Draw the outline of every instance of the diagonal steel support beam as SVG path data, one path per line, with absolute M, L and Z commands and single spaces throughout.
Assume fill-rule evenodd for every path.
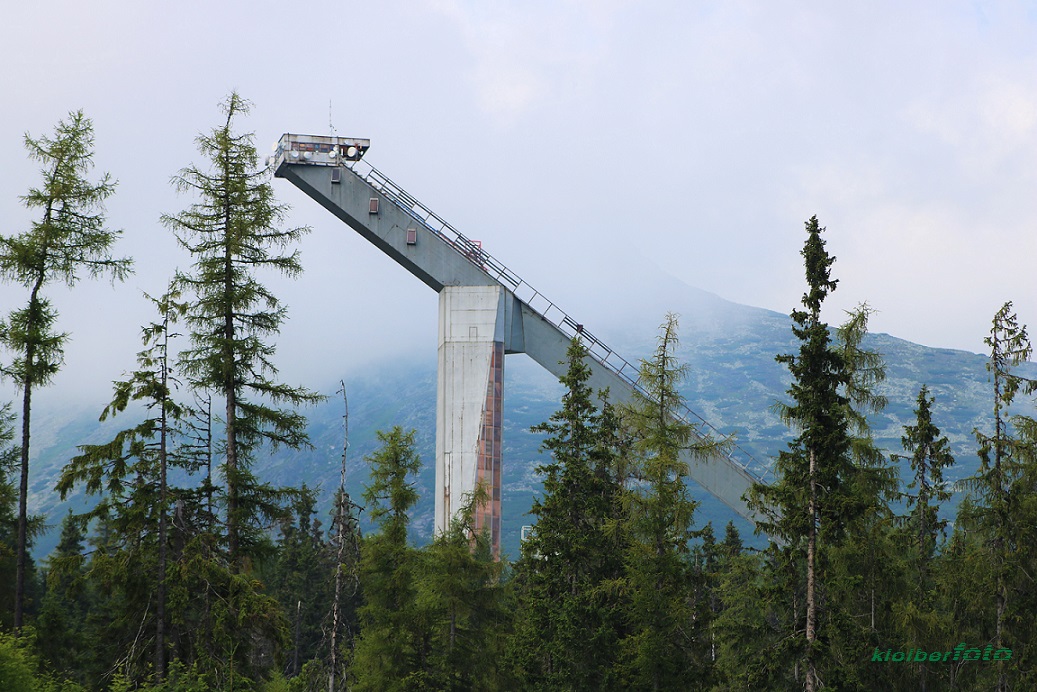
M 537 308 L 533 305 L 545 300 L 500 263 L 372 167 L 365 175 L 352 166 L 293 163 L 280 153 L 274 162 L 276 177 L 284 177 L 440 295 L 439 368 L 437 402 L 437 451 L 436 530 L 443 531 L 456 513 L 464 496 L 482 482 L 488 486 L 490 504 L 483 506 L 476 518 L 488 527 L 495 542 L 499 546 L 500 508 L 499 504 L 500 446 L 494 447 L 493 426 L 497 424 L 501 396 L 493 399 L 496 369 L 503 373 L 503 364 L 494 360 L 497 349 L 504 353 L 525 353 L 557 377 L 565 373 L 566 350 L 574 334 L 582 334 L 592 347 L 590 385 L 596 390 L 608 389 L 612 403 L 630 402 L 637 392 L 636 370 L 549 302 Z M 749 471 L 751 457 L 740 463 L 724 451 L 705 456 L 685 455 L 691 479 L 750 522 L 756 518 L 743 499 L 750 487 L 765 478 Z M 280 142 L 284 151 L 295 135 L 285 135 Z

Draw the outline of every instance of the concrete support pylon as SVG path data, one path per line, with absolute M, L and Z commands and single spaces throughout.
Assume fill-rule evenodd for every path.
M 580 325 L 519 277 L 378 171 L 331 165 L 330 151 L 344 143 L 365 152 L 368 141 L 316 136 L 284 134 L 273 162 L 276 176 L 288 180 L 437 293 L 440 293 L 440 378 L 437 425 L 437 457 L 436 530 L 443 531 L 461 503 L 461 495 L 472 488 L 479 463 L 461 460 L 471 445 L 464 435 L 478 439 L 478 431 L 461 435 L 462 417 L 476 415 L 478 430 L 483 410 L 499 411 L 485 406 L 489 384 L 490 360 L 500 347 L 484 344 L 482 385 L 468 387 L 474 396 L 475 413 L 461 405 L 454 365 L 461 359 L 459 339 L 470 339 L 470 331 L 454 323 L 453 302 L 484 294 L 487 312 L 494 301 L 491 285 L 503 289 L 503 300 L 498 293 L 493 342 L 501 341 L 500 301 L 504 302 L 503 341 L 505 354 L 523 353 L 557 377 L 565 376 L 567 350 L 573 335 L 582 333 L 595 356 L 586 360 L 592 375 L 588 383 L 595 392 L 608 388 L 614 405 L 629 401 L 637 395 L 636 370 L 611 349 L 581 329 Z M 760 518 L 743 499 L 752 486 L 766 478 L 748 470 L 747 464 L 756 463 L 742 451 L 733 456 L 726 450 L 718 450 L 705 457 L 685 451 L 681 458 L 689 465 L 689 477 L 747 520 L 755 522 Z M 476 328 L 480 340 L 490 330 Z M 499 461 L 490 459 L 492 469 L 499 469 Z M 449 396 L 445 383 L 451 382 Z M 485 514 L 479 521 L 487 525 Z M 479 372 L 469 367 L 468 374 Z
M 479 485 L 485 489 L 487 500 L 476 508 L 474 519 L 475 530 L 488 530 L 495 557 L 500 555 L 501 519 L 501 466 L 503 375 L 507 321 L 505 313 L 507 294 L 501 286 L 446 286 L 439 293 L 438 381 L 437 394 L 435 527 L 437 534 L 446 530 L 465 502 Z

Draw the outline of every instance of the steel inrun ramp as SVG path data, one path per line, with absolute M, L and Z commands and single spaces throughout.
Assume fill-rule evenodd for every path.
M 638 392 L 645 394 L 638 381 L 639 370 L 503 264 L 363 159 L 370 140 L 289 134 L 282 136 L 271 162 L 277 177 L 285 178 L 440 294 L 440 348 L 437 402 L 437 462 L 436 531 L 444 531 L 463 500 L 479 484 L 485 484 L 490 499 L 476 515 L 477 527 L 489 529 L 496 551 L 500 545 L 500 409 L 504 353 L 525 353 L 557 377 L 565 373 L 566 352 L 572 338 L 578 335 L 589 350 L 590 386 L 597 390 L 609 388 L 613 402 L 627 402 Z M 770 482 L 770 472 L 734 443 L 704 457 L 685 453 L 690 478 L 750 522 L 755 518 L 742 497 L 754 482 Z M 706 434 L 724 435 L 686 406 L 680 415 Z

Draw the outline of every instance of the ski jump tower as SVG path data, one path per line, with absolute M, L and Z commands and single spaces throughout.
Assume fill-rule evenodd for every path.
M 567 349 L 572 338 L 579 335 L 590 353 L 590 385 L 595 391 L 609 387 L 613 402 L 629 401 L 639 389 L 637 368 L 622 358 L 484 250 L 479 242 L 470 240 L 373 167 L 361 161 L 371 142 L 365 139 L 284 134 L 270 162 L 276 176 L 287 179 L 439 294 L 435 532 L 445 531 L 465 500 L 479 486 L 486 488 L 487 500 L 475 510 L 475 528 L 488 530 L 495 555 L 499 555 L 501 535 L 501 446 L 504 356 L 523 352 L 556 376 L 565 374 Z M 753 482 L 764 478 L 749 455 L 735 447 L 706 458 L 686 455 L 691 478 L 743 517 L 754 519 L 742 497 Z M 708 428 L 709 424 L 688 409 L 686 417 Z

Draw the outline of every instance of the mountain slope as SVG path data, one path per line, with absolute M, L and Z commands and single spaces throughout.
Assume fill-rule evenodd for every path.
M 766 465 L 791 437 L 772 409 L 774 402 L 784 399 L 790 377 L 773 356 L 796 349 L 787 315 L 736 304 L 661 276 L 652 294 L 611 303 L 609 323 L 594 332 L 632 362 L 651 353 L 664 306 L 682 315 L 680 357 L 690 365 L 690 376 L 683 389 L 691 408 L 723 432 L 735 435 L 739 445 Z M 950 438 L 958 463 L 947 475 L 952 481 L 971 474 L 976 466 L 972 429 L 987 427 L 989 389 L 983 356 L 961 351 L 928 348 L 883 334 L 869 336 L 866 345 L 885 354 L 889 377 L 881 389 L 891 403 L 872 423 L 880 446 L 899 453 L 902 426 L 913 421 L 913 406 L 921 383 L 927 383 L 936 398 L 934 421 Z M 364 457 L 375 449 L 375 431 L 397 425 L 417 430 L 418 451 L 424 463 L 418 481 L 422 499 L 415 512 L 413 527 L 418 540 L 429 539 L 433 526 L 434 436 L 436 375 L 434 357 L 427 355 L 411 361 L 386 363 L 346 377 L 350 404 L 349 493 L 359 502 L 366 476 Z M 540 463 L 539 437 L 528 431 L 531 425 L 546 420 L 559 405 L 562 388 L 551 376 L 521 354 L 508 357 L 505 370 L 504 489 L 504 551 L 517 556 L 520 526 L 532 521 L 526 514 L 540 485 L 534 468 Z M 257 474 L 274 484 L 320 486 L 325 508 L 338 481 L 342 444 L 342 404 L 335 381 L 323 386 L 330 399 L 308 412 L 313 450 L 283 450 L 257 461 Z M 33 511 L 47 514 L 52 524 L 58 523 L 66 505 L 82 507 L 82 496 L 61 504 L 51 489 L 62 464 L 74 453 L 75 445 L 100 441 L 131 419 L 97 425 L 96 412 L 43 410 L 35 416 L 34 448 L 37 454 L 30 499 Z M 703 502 L 697 521 L 721 525 L 734 518 L 746 534 L 751 528 L 709 495 L 696 488 L 696 496 Z M 53 535 L 37 541 L 36 555 L 47 555 L 55 539 Z

